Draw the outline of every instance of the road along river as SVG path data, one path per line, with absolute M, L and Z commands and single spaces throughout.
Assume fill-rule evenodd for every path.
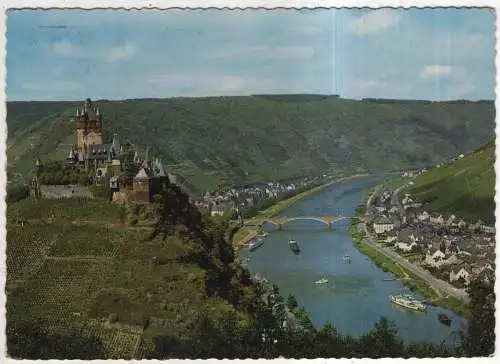
M 320 327 L 329 322 L 343 332 L 357 336 L 371 330 L 380 317 L 384 316 L 396 323 L 401 336 L 406 342 L 419 341 L 453 344 L 458 339 L 457 330 L 464 324 L 463 319 L 444 308 L 429 306 L 426 313 L 414 312 L 390 303 L 388 296 L 402 293 L 411 293 L 398 281 L 388 281 L 393 275 L 380 269 L 368 258 L 359 252 L 353 244 L 349 231 L 350 221 L 344 220 L 334 224 L 333 230 L 325 230 L 325 226 L 320 222 L 299 220 L 287 223 L 282 231 L 277 231 L 273 225 L 265 225 L 264 229 L 269 233 L 264 245 L 252 252 L 243 247 L 239 252 L 239 256 L 244 259 L 249 257 L 248 268 L 253 274 L 257 274 L 278 285 L 283 296 L 293 293 L 300 304 L 306 307 L 315 326 Z M 383 177 L 377 176 L 370 176 L 345 181 L 332 185 L 296 203 L 283 211 L 278 215 L 290 217 L 299 216 L 353 216 L 357 206 L 361 204 L 368 190 L 382 181 Z M 301 251 L 299 255 L 295 255 L 288 246 L 289 237 L 299 241 Z M 444 313 L 453 320 L 449 328 L 437 320 L 437 313 Z M 329 280 L 328 284 L 320 285 L 313 283 L 323 277 Z M 343 260 L 344 255 L 350 255 L 350 264 Z

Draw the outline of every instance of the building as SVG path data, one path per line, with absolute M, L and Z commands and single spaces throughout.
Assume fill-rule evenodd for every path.
M 157 194 L 170 183 L 169 179 L 162 164 L 158 158 L 152 162 L 147 159 L 143 162 L 138 172 L 133 180 L 133 189 L 136 201 L 137 200 L 152 202 L 154 201 L 154 196 Z
M 379 217 L 374 221 L 373 226 L 375 233 L 380 234 L 390 231 L 394 229 L 394 225 L 392 221 L 385 217 Z
M 117 133 L 114 134 L 112 143 L 103 143 L 102 135 L 103 125 L 102 115 L 98 106 L 93 105 L 91 100 L 87 99 L 82 108 L 77 108 L 75 117 L 76 129 L 76 144 L 70 148 L 67 158 L 69 163 L 85 166 L 85 170 L 94 170 L 98 181 L 99 178 L 110 174 L 115 175 L 121 173 L 120 156 L 121 147 Z M 111 167 L 113 170 L 111 174 L 108 170 Z

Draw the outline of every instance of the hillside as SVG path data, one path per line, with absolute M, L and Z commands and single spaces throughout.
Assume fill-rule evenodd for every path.
M 426 357 L 462 355 L 461 347 L 455 349 L 424 343 L 403 344 L 394 325 L 382 317 L 368 333 L 355 338 L 338 331 L 330 324 L 320 329 L 314 328 L 306 312 L 292 296 L 285 301 L 275 286 L 271 292 L 251 281 L 249 272 L 234 262 L 235 252 L 223 236 L 229 226 L 226 221 L 213 219 L 201 215 L 177 186 L 171 184 L 163 193 L 159 204 L 153 207 L 156 222 L 148 228 L 143 222 L 130 226 L 130 214 L 137 208 L 125 209 L 102 200 L 72 199 L 50 200 L 25 199 L 7 207 L 7 264 L 6 289 L 7 346 L 9 357 L 29 359 L 64 359 L 221 358 L 275 358 L 279 356 L 298 358 L 333 357 Z M 486 323 L 473 327 L 476 331 L 467 336 L 474 338 L 486 327 L 493 332 L 488 315 Z M 294 324 L 283 328 L 281 324 L 287 317 L 285 306 L 292 314 Z M 487 348 L 475 349 L 478 354 L 491 353 L 492 343 Z M 263 342 L 264 333 L 268 340 Z
M 446 214 L 454 214 L 474 223 L 479 219 L 494 226 L 495 218 L 495 172 L 494 168 L 495 156 L 495 145 L 492 140 L 483 147 L 477 149 L 472 153 L 448 165 L 433 169 L 415 178 L 414 184 L 407 189 L 409 193 L 419 197 L 424 204 L 424 208 Z
M 248 273 L 233 264 L 233 249 L 224 240 L 224 227 L 204 217 L 192 207 L 178 187 L 174 186 L 167 191 L 169 204 L 154 228 L 142 226 L 130 227 L 125 224 L 127 213 L 117 205 L 102 200 L 74 199 L 50 200 L 36 200 L 29 198 L 7 207 L 7 311 L 8 327 L 18 334 L 26 332 L 26 325 L 39 327 L 54 334 L 62 335 L 71 330 L 84 337 L 94 335 L 103 343 L 102 354 L 108 358 L 124 358 L 141 357 L 154 350 L 153 337 L 165 333 L 179 338 L 190 332 L 194 319 L 204 312 L 209 312 L 211 321 L 229 315 L 242 325 L 251 322 L 258 298 Z M 25 354 L 32 343 L 17 343 L 18 349 Z M 19 225 L 19 219 L 25 220 L 24 226 Z
M 97 101 L 103 116 L 105 134 L 109 139 L 113 131 L 119 131 L 121 139 L 143 147 L 149 145 L 154 153 L 161 156 L 169 169 L 183 186 L 195 191 L 211 189 L 220 184 L 299 176 L 333 169 L 347 172 L 396 170 L 410 166 L 428 165 L 456 154 L 469 152 L 493 137 L 495 112 L 493 102 L 446 102 L 375 100 L 356 101 L 318 95 L 257 95 L 253 96 L 125 100 L 127 101 Z M 8 163 L 10 170 L 28 176 L 37 155 L 44 159 L 65 158 L 74 139 L 74 125 L 70 120 L 81 102 L 7 102 L 8 141 Z

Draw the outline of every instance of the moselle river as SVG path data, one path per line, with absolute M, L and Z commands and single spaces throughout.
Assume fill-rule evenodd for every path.
M 422 341 L 452 345 L 458 341 L 457 330 L 465 324 L 463 319 L 444 308 L 429 306 L 426 313 L 415 312 L 390 303 L 388 296 L 401 293 L 411 293 L 398 281 L 383 281 L 394 277 L 391 273 L 385 272 L 357 250 L 353 243 L 349 233 L 349 220 L 335 223 L 331 231 L 325 230 L 323 223 L 311 221 L 296 221 L 285 224 L 283 231 L 278 231 L 271 225 L 263 227 L 269 232 L 264 245 L 252 252 L 243 247 L 238 254 L 243 258 L 249 258 L 248 268 L 252 274 L 257 274 L 278 285 L 284 298 L 291 293 L 295 295 L 299 303 L 307 309 L 315 326 L 320 327 L 329 322 L 342 331 L 351 335 L 358 336 L 371 330 L 380 317 L 384 316 L 396 323 L 401 337 L 407 342 Z M 368 189 L 381 182 L 384 177 L 378 176 L 371 176 L 341 182 L 330 186 L 313 195 L 298 202 L 279 214 L 283 216 L 353 216 L 356 208 L 362 201 Z M 301 251 L 299 255 L 295 255 L 288 246 L 289 238 L 294 238 L 300 243 Z M 437 313 L 444 313 L 453 319 L 449 328 L 437 320 Z M 313 282 L 325 277 L 330 281 L 323 285 L 318 285 Z M 351 263 L 347 264 L 342 258 L 347 254 L 351 256 Z

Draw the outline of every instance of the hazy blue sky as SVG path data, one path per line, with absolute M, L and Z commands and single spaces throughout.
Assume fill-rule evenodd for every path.
M 494 14 L 487 10 L 451 9 L 347 10 L 254 10 L 242 11 L 220 10 L 120 11 L 108 10 L 86 11 L 12 11 L 8 13 L 7 30 L 7 100 L 79 100 L 87 97 L 112 99 L 179 96 L 244 95 L 255 93 L 317 93 L 338 94 L 347 98 L 376 97 L 432 99 L 494 99 L 495 70 L 494 65 Z

